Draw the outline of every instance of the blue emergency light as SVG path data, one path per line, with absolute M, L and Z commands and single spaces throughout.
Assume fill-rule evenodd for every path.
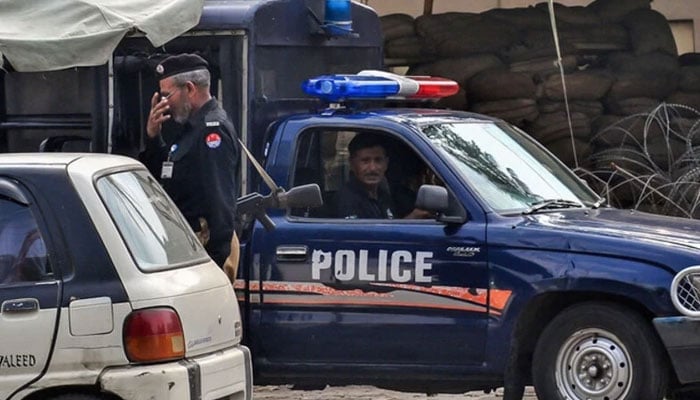
M 351 0 L 325 0 L 325 14 L 323 28 L 326 33 L 332 36 L 341 36 L 353 34 L 352 27 L 351 4 Z
M 354 75 L 341 74 L 337 75 L 324 75 L 306 80 L 302 85 L 302 89 L 306 94 L 332 102 L 338 102 L 346 100 L 361 99 L 438 99 L 456 94 L 460 88 L 456 82 L 442 78 L 423 76 L 403 76 L 383 71 L 367 70 Z

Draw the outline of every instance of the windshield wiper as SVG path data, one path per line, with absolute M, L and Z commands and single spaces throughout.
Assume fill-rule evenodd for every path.
M 532 203 L 528 209 L 521 213 L 525 215 L 534 213 L 540 210 L 548 209 L 573 208 L 571 207 L 580 208 L 584 206 L 578 202 L 562 199 L 548 199 Z
M 602 206 L 606 203 L 607 200 L 606 199 L 601 197 L 600 199 L 591 205 L 591 208 L 596 209 Z

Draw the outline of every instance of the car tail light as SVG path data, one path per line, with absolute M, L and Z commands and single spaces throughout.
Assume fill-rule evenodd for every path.
M 126 319 L 124 329 L 124 339 L 126 355 L 131 362 L 157 362 L 181 359 L 185 354 L 184 335 L 179 315 L 171 308 L 151 308 L 132 312 Z

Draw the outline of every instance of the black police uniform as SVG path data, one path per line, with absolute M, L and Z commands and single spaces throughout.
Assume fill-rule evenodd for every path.
M 201 231 L 199 217 L 204 218 L 208 224 L 210 236 L 205 248 L 214 261 L 221 267 L 230 252 L 230 246 L 233 233 L 237 194 L 237 173 L 240 157 L 240 150 L 235 138 L 235 130 L 226 113 L 218 104 L 216 99 L 212 98 L 193 114 L 185 124 L 183 129 L 170 144 L 166 144 L 160 136 L 147 141 L 146 149 L 141 155 L 140 159 L 149 169 L 154 176 L 159 177 L 164 188 L 183 214 L 194 231 Z M 172 174 L 171 178 L 163 177 L 162 168 L 165 161 L 172 161 Z
M 387 185 L 383 183 L 379 185 L 378 190 L 377 199 L 370 198 L 367 190 L 352 173 L 349 180 L 338 193 L 338 201 L 337 214 L 339 218 L 354 219 L 394 219 L 393 205 L 390 193 Z

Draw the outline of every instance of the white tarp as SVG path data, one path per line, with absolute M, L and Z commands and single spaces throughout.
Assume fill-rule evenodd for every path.
M 153 45 L 158 47 L 195 26 L 200 19 L 204 0 L 0 0 L 0 52 L 16 70 L 25 72 L 58 70 L 78 66 L 92 66 L 105 64 L 113 51 L 125 34 L 134 30 L 143 32 Z

